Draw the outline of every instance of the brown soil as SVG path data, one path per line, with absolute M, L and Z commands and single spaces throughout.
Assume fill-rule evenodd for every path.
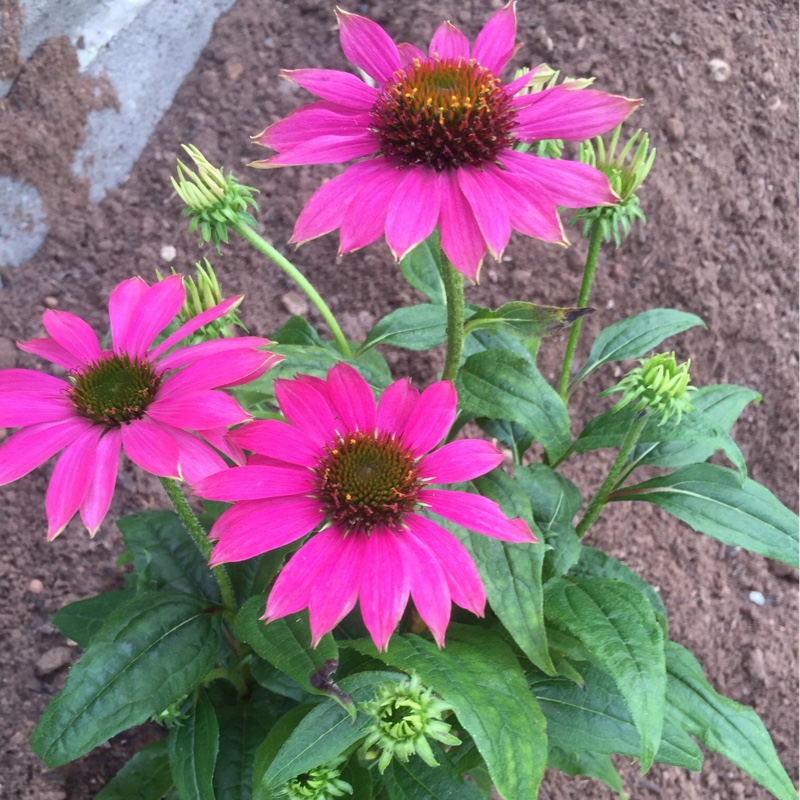
M 681 357 L 692 356 L 695 383 L 740 383 L 763 392 L 763 404 L 747 410 L 734 430 L 755 478 L 797 508 L 797 44 L 796 5 L 780 2 L 574 1 L 520 5 L 521 62 L 547 62 L 573 76 L 596 75 L 599 88 L 645 98 L 635 122 L 650 132 L 660 154 L 641 200 L 650 221 L 619 249 L 603 251 L 581 354 L 600 327 L 650 307 L 674 307 L 700 314 L 710 326 L 679 337 L 673 342 Z M 282 247 L 306 198 L 335 168 L 313 167 L 255 173 L 244 166 L 261 152 L 247 138 L 306 100 L 303 90 L 278 79 L 278 69 L 310 66 L 343 68 L 331 2 L 302 0 L 281 4 L 242 0 L 216 24 L 212 38 L 125 184 L 97 206 L 88 205 L 86 187 L 68 171 L 95 93 L 80 78 L 65 41 L 49 41 L 21 73 L 13 53 L 2 52 L 3 70 L 19 76 L 10 96 L 0 103 L 0 169 L 35 185 L 44 197 L 52 232 L 36 256 L 19 270 L 0 270 L 0 367 L 34 367 L 36 361 L 15 350 L 12 342 L 41 334 L 40 316 L 45 304 L 78 313 L 102 330 L 109 291 L 118 281 L 138 273 L 151 279 L 165 244 L 177 248 L 176 268 L 187 270 L 199 256 L 195 237 L 187 234 L 168 181 L 182 142 L 195 142 L 209 158 L 260 189 L 261 222 L 269 238 Z M 757 709 L 771 732 L 783 762 L 797 781 L 797 571 L 699 536 L 655 508 L 615 507 L 603 517 L 592 538 L 658 586 L 669 610 L 672 637 L 693 650 L 718 690 Z M 5 520 L 1 561 L 0 618 L 0 797 L 48 800 L 91 798 L 151 731 L 136 732 L 58 771 L 48 772 L 29 750 L 28 738 L 45 704 L 63 681 L 66 663 L 79 657 L 48 622 L 56 610 L 70 601 L 119 586 L 120 537 L 110 520 L 91 541 L 75 522 L 54 544 L 45 542 L 44 499 L 49 466 L 0 491 Z M 352 338 L 362 338 L 375 320 L 399 304 L 416 301 L 382 243 L 337 260 L 334 236 L 301 248 L 296 260 L 327 298 Z M 486 264 L 482 284 L 468 291 L 468 301 L 490 306 L 520 298 L 546 304 L 571 305 L 577 295 L 585 246 L 579 242 L 565 253 L 522 237 L 513 239 L 502 264 Z M 227 291 L 248 293 L 243 315 L 254 333 L 267 334 L 287 319 L 292 287 L 283 275 L 237 241 L 212 260 Z M 633 798 L 766 798 L 768 794 L 725 760 L 710 755 L 702 775 L 658 766 L 644 778 L 620 760 Z M 498 1 L 457 3 L 374 1 L 351 7 L 383 24 L 396 39 L 424 43 L 448 15 L 472 37 Z M 156 482 L 127 466 L 122 472 L 112 513 L 167 506 Z M 612 792 L 591 782 L 548 775 L 541 798 L 611 798 Z M 397 377 L 407 370 L 424 383 L 438 366 L 399 354 L 390 356 Z M 583 487 L 595 487 L 608 453 L 568 468 Z M 545 375 L 554 378 L 564 339 L 544 343 L 541 360 Z M 717 57 L 730 64 L 729 80 L 714 82 L 707 63 Z M 596 384 L 575 399 L 594 412 Z M 763 607 L 748 601 L 751 589 L 764 593 Z

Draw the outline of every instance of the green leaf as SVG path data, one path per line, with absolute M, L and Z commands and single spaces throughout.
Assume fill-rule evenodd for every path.
M 741 386 L 721 384 L 701 387 L 691 395 L 691 402 L 695 410 L 704 413 L 714 426 L 728 433 L 744 409 L 751 402 L 758 404 L 762 397 L 752 390 Z M 707 460 L 718 449 L 711 443 L 680 441 L 660 442 L 662 443 L 637 444 L 629 460 L 638 465 L 645 465 L 676 468 Z
M 168 738 L 169 763 L 174 782 L 181 800 L 216 800 L 213 785 L 213 775 L 219 747 L 219 727 L 213 705 L 205 692 L 201 690 L 191 705 L 187 716 L 171 729 Z
M 496 310 L 480 309 L 467 320 L 465 327 L 467 333 L 477 329 L 506 330 L 522 337 L 542 338 L 552 335 L 569 326 L 578 319 L 594 311 L 589 308 L 562 308 L 550 306 L 538 306 L 532 303 L 520 301 L 505 303 Z
M 511 449 L 514 462 L 519 463 L 524 453 L 532 445 L 533 437 L 518 423 L 506 420 L 497 420 L 479 416 L 475 421 L 488 436 L 499 440 Z
M 661 415 L 651 413 L 639 437 L 639 445 L 657 444 L 664 442 L 677 442 L 698 444 L 715 450 L 722 450 L 738 470 L 744 481 L 747 473 L 744 457 L 726 429 L 717 425 L 699 409 L 683 415 L 680 420 L 673 418 L 661 425 Z M 574 451 L 580 453 L 590 450 L 619 447 L 633 424 L 637 413 L 629 407 L 615 412 L 611 410 L 590 420 L 573 445 Z
M 733 762 L 780 800 L 796 800 L 797 792 L 779 760 L 769 734 L 755 711 L 717 693 L 707 681 L 699 664 L 690 652 L 675 642 L 668 642 L 666 648 L 668 679 L 668 702 L 678 715 L 683 728 L 698 739 L 711 750 L 721 754 Z
M 586 775 L 601 781 L 615 792 L 624 800 L 622 781 L 608 754 L 589 751 L 577 752 L 569 752 L 553 745 L 549 750 L 548 761 L 548 767 L 553 768 L 573 777 L 580 775 Z
M 470 734 L 483 757 L 499 794 L 506 800 L 529 800 L 536 797 L 547 760 L 547 741 L 544 716 L 528 690 L 526 679 L 511 649 L 497 636 L 486 630 L 452 623 L 448 628 L 446 648 L 440 650 L 432 643 L 413 634 L 391 638 L 387 652 L 378 653 L 369 640 L 352 641 L 351 646 L 404 670 L 416 670 L 424 684 L 432 688 L 453 708 L 460 723 Z
M 364 729 L 373 718 L 359 711 L 355 720 L 337 701 L 331 699 L 323 702 L 303 717 L 278 751 L 264 773 L 261 786 L 268 790 L 275 790 L 293 777 L 339 757 L 349 748 L 365 736 Z M 361 703 L 371 699 L 374 695 L 376 686 L 382 683 L 401 680 L 404 676 L 388 671 L 358 673 L 343 679 L 339 685 L 351 698 L 354 703 Z
M 266 625 L 259 617 L 263 616 L 265 605 L 264 596 L 254 596 L 242 607 L 237 615 L 234 626 L 234 632 L 237 637 L 250 645 L 259 656 L 288 675 L 307 691 L 317 694 L 327 694 L 312 686 L 309 677 L 328 660 L 338 658 L 338 648 L 331 634 L 324 635 L 315 649 L 312 645 L 307 611 L 275 620 Z
M 696 315 L 671 309 L 651 309 L 620 321 L 602 330 L 594 342 L 588 359 L 571 383 L 575 386 L 601 365 L 609 362 L 642 357 L 670 337 L 696 326 L 707 327 L 702 319 Z
M 162 800 L 169 792 L 173 784 L 167 752 L 167 743 L 165 739 L 145 746 L 129 760 L 95 797 L 94 800 Z
M 625 700 L 641 737 L 641 771 L 646 772 L 651 766 L 660 742 L 664 717 L 666 678 L 664 659 L 664 635 L 645 596 L 628 584 L 605 578 L 557 578 L 548 582 L 544 589 L 545 611 L 548 618 L 564 628 L 590 650 L 594 659 L 611 675 Z
M 379 344 L 388 344 L 412 350 L 428 350 L 446 341 L 447 312 L 443 305 L 423 304 L 398 308 L 379 320 L 367 336 L 365 341 L 359 350 L 359 354 Z
M 419 244 L 401 260 L 400 267 L 402 274 L 411 285 L 423 293 L 435 304 L 444 305 L 446 301 L 446 296 L 440 273 L 440 249 L 438 231 L 434 231 L 427 239 Z
M 161 591 L 142 594 L 118 607 L 93 637 L 82 659 L 71 669 L 64 687 L 46 708 L 32 737 L 33 750 L 51 768 L 64 764 L 82 755 L 121 731 L 143 722 L 189 694 L 214 664 L 221 644 L 219 617 L 208 612 L 208 601 L 182 593 Z
M 142 574 L 147 569 L 152 588 L 168 587 L 176 591 L 194 595 L 215 602 L 220 602 L 219 588 L 206 561 L 174 512 L 164 511 L 144 511 L 121 518 L 117 523 L 127 548 L 132 553 L 135 573 Z
M 434 740 L 429 743 L 439 767 L 430 766 L 417 757 L 412 757 L 406 764 L 396 759 L 390 763 L 382 778 L 390 800 L 482 800 L 482 794 L 476 785 L 465 781 L 461 774 L 451 763 L 448 755 Z
M 798 567 L 798 517 L 786 507 L 764 486 L 748 478 L 742 484 L 734 471 L 720 466 L 705 463 L 687 466 L 668 474 L 618 491 L 610 497 L 614 500 L 642 500 L 656 504 L 698 531 L 732 546 L 740 546 L 760 554 Z
M 570 445 L 570 424 L 565 405 L 557 393 L 544 379 L 536 367 L 528 360 L 507 350 L 492 350 L 474 354 L 467 359 L 458 372 L 456 383 L 461 408 L 477 417 L 487 417 L 518 422 L 543 445 L 551 460 L 557 460 Z
M 633 722 L 629 708 L 612 678 L 598 666 L 585 662 L 579 664 L 585 683 L 583 688 L 566 677 L 549 677 L 535 670 L 529 677 L 531 689 L 547 719 L 547 730 L 551 745 L 572 753 L 594 752 L 604 754 L 615 753 L 631 757 L 637 757 L 641 750 L 641 738 Z M 655 759 L 659 762 L 696 770 L 702 766 L 703 756 L 699 747 L 682 729 L 674 718 L 668 705 L 661 740 Z
M 107 618 L 119 605 L 135 596 L 135 589 L 107 592 L 71 603 L 59 610 L 53 618 L 52 622 L 64 636 L 72 640 L 85 649 L 95 632 L 100 629 Z
M 283 326 L 269 336 L 271 342 L 283 345 L 314 346 L 323 346 L 324 343 L 317 332 L 303 316 L 292 316 Z

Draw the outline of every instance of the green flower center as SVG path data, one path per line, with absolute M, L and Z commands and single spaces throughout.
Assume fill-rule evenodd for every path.
M 71 377 L 72 385 L 68 393 L 79 415 L 113 428 L 142 416 L 148 405 L 154 398 L 161 381 L 150 361 L 131 360 L 127 354 L 121 354 L 89 364 L 81 371 Z
M 417 59 L 403 71 L 395 74 L 395 82 L 386 85 L 370 113 L 374 121 L 372 130 L 377 135 L 384 155 L 399 158 L 403 164 L 411 166 L 428 165 L 439 171 L 469 165 L 477 166 L 494 161 L 499 150 L 510 146 L 516 117 L 511 98 L 506 92 L 500 80 L 473 60 L 460 59 L 429 59 L 423 62 Z
M 413 511 L 418 493 L 423 483 L 418 477 L 415 458 L 392 437 L 357 432 L 339 438 L 335 445 L 326 449 L 326 454 L 315 470 L 319 480 L 317 496 L 324 503 L 331 521 L 351 530 L 369 533 L 377 526 L 399 527 L 404 514 Z

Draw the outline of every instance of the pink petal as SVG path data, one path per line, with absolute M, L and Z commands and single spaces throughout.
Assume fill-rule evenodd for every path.
M 226 339 L 221 339 L 203 342 L 178 348 L 159 359 L 157 366 L 160 372 L 175 369 L 195 363 L 207 357 L 221 353 L 227 353 L 241 349 L 245 349 L 265 347 L 271 344 L 270 340 L 260 337 L 245 336 Z M 159 346 L 151 351 L 149 355 L 152 359 L 158 358 L 163 349 Z
M 279 151 L 295 145 L 312 137 L 331 136 L 347 137 L 360 134 L 371 125 L 372 119 L 368 112 L 358 109 L 347 108 L 324 100 L 312 103 L 294 111 L 284 118 L 266 128 L 264 132 L 254 139 L 257 143 Z
M 504 85 L 504 89 L 507 94 L 512 97 L 526 87 L 531 79 L 535 76 L 541 67 L 537 67 L 537 68 L 523 72 L 519 77 L 514 79 L 508 83 Z
M 442 194 L 439 224 L 441 236 L 441 247 L 453 266 L 473 282 L 477 280 L 482 260 L 487 249 L 487 245 L 471 207 L 459 186 L 457 173 L 453 171 L 444 171 L 439 178 Z
M 147 293 L 150 286 L 140 277 L 136 277 L 121 282 L 112 290 L 108 304 L 112 343 L 119 351 L 119 344 L 128 338 L 130 329 L 134 325 L 138 315 L 139 305 Z
M 419 399 L 420 393 L 411 383 L 410 379 L 406 378 L 394 382 L 383 391 L 380 397 L 377 414 L 377 428 L 379 432 L 387 433 L 400 436 L 405 428 L 408 420 Z
M 254 162 L 249 166 L 259 167 L 292 166 L 307 164 L 336 164 L 373 155 L 377 152 L 378 146 L 375 134 L 368 130 L 364 130 L 357 137 L 321 136 L 300 142 L 265 160 Z
M 412 64 L 415 59 L 417 59 L 423 62 L 427 60 L 427 54 L 413 44 L 403 42 L 397 45 L 400 56 L 401 64 L 401 68 L 405 68 Z
M 101 352 L 96 335 L 90 326 L 82 319 L 68 312 L 52 310 L 46 310 L 43 316 L 43 324 L 49 335 L 60 345 L 80 362 L 84 363 L 97 362 L 101 357 Z
M 149 352 L 149 357 L 153 360 L 157 359 L 175 345 L 209 323 L 224 316 L 241 303 L 243 294 L 223 301 L 212 308 L 197 315 L 182 325 Z M 221 349 L 229 347 L 234 348 L 243 346 L 242 342 L 250 337 L 243 337 L 234 339 L 203 343 L 210 347 L 214 345 Z M 196 345 L 198 352 L 202 344 Z M 171 358 L 175 354 L 171 354 L 166 358 Z M 235 342 L 238 344 L 228 344 L 228 342 Z M 267 345 L 269 340 L 263 340 Z M 162 359 L 162 366 L 166 359 Z M 171 366 L 177 366 L 173 362 Z
M 469 39 L 456 27 L 446 20 L 436 31 L 429 45 L 429 57 L 441 60 L 449 59 L 456 60 L 461 58 L 466 62 L 470 57 L 470 50 Z
M 182 476 L 191 486 L 195 486 L 206 477 L 217 473 L 227 468 L 226 462 L 212 447 L 191 433 L 173 427 L 170 433 L 178 448 L 178 457 Z
M 233 398 L 223 392 L 209 390 L 207 391 L 193 391 L 170 395 L 164 398 L 159 397 L 149 404 L 145 413 L 146 417 L 161 424 L 178 428 L 198 430 L 229 426 L 241 423 L 251 418 Z
M 74 416 L 75 412 L 73 404 L 66 396 L 58 397 L 43 397 L 38 394 L 10 392 L 3 392 L 0 396 L 2 400 L 0 404 L 0 428 L 25 426 L 62 420 Z
M 344 428 L 350 433 L 357 431 L 368 433 L 374 432 L 376 425 L 376 407 L 375 400 L 372 390 L 367 382 L 356 369 L 341 361 L 329 371 L 327 382 L 330 399 L 335 409 L 344 422 Z
M 226 426 L 221 428 L 198 430 L 196 433 L 209 443 L 214 448 L 238 465 L 242 465 L 246 462 L 246 457 L 242 449 L 228 437 L 229 432 Z
M 247 348 L 238 349 L 211 355 L 166 378 L 160 386 L 157 395 L 158 400 L 173 396 L 177 393 L 193 392 L 237 384 L 243 378 L 258 370 L 265 362 L 271 360 L 272 354 Z
M 487 163 L 481 171 L 471 167 L 461 167 L 457 172 L 459 188 L 468 202 L 487 245 L 493 256 L 499 260 L 511 234 L 511 227 L 508 198 L 508 193 L 497 174 L 499 170 L 493 165 Z
M 95 462 L 85 496 L 80 508 L 82 521 L 89 531 L 90 536 L 94 536 L 109 508 L 112 498 L 118 472 L 118 468 L 121 445 L 121 434 L 119 429 L 109 429 L 99 440 L 95 455 Z
M 581 141 L 604 133 L 614 128 L 634 111 L 641 101 L 608 94 L 591 89 L 576 89 L 564 84 L 531 94 L 518 96 L 513 100 L 517 113 L 517 126 L 514 134 L 523 141 L 534 141 L 556 138 L 572 141 Z
M 358 67 L 380 84 L 387 82 L 401 66 L 400 56 L 397 46 L 381 26 L 369 19 L 336 8 L 339 24 L 341 47 L 348 61 Z
M 435 513 L 463 527 L 503 541 L 518 543 L 537 543 L 538 541 L 525 522 L 518 518 L 512 520 L 506 517 L 496 502 L 480 495 L 466 492 L 450 490 L 426 489 L 419 493 L 419 502 L 427 506 Z
M 269 621 L 294 613 L 308 606 L 313 589 L 317 582 L 318 576 L 323 576 L 327 579 L 328 574 L 340 564 L 339 556 L 347 538 L 336 528 L 330 528 L 311 537 L 290 559 L 278 576 L 268 597 L 264 617 Z
M 508 4 L 492 16 L 477 36 L 471 55 L 479 64 L 485 67 L 496 76 L 500 75 L 506 65 L 516 51 L 516 21 L 515 2 L 511 0 Z
M 363 567 L 359 594 L 361 611 L 365 625 L 379 651 L 384 650 L 406 607 L 410 591 L 407 558 L 398 540 L 404 535 L 387 529 L 375 528 L 363 544 Z
M 456 415 L 458 397 L 453 384 L 449 381 L 440 381 L 428 387 L 421 395 L 409 418 L 401 438 L 403 443 L 414 455 L 419 456 L 433 449 L 448 434 Z
M 142 358 L 157 336 L 177 315 L 186 299 L 181 275 L 171 275 L 149 287 L 146 294 L 141 298 L 134 318 L 130 320 L 128 327 L 123 336 L 114 342 L 115 352 L 123 352 L 132 358 Z
M 290 424 L 294 425 L 315 442 L 325 444 L 333 440 L 338 432 L 342 434 L 347 432 L 342 430 L 327 399 L 316 388 L 297 380 L 277 379 L 275 383 L 275 393 L 282 412 Z
M 318 526 L 324 520 L 324 513 L 319 507 L 319 502 L 310 498 L 295 497 L 274 498 L 239 502 L 224 512 L 213 526 L 209 536 L 219 540 L 212 553 L 210 561 L 211 566 L 226 562 L 242 561 L 283 546 L 297 540 Z
M 137 466 L 154 475 L 178 479 L 182 479 L 179 463 L 179 453 L 177 445 L 169 430 L 145 417 L 122 425 L 120 429 L 123 448 L 126 454 Z
M 270 466 L 244 466 L 225 469 L 223 464 L 223 471 L 211 475 L 195 484 L 195 493 L 207 499 L 231 502 L 246 500 L 253 500 L 292 495 L 306 495 L 314 489 L 315 477 L 309 470 L 302 468 Z
M 315 467 L 324 453 L 323 448 L 299 429 L 282 421 L 274 420 L 257 420 L 230 432 L 229 439 L 238 446 L 269 457 L 304 467 Z
M 354 607 L 357 602 L 362 574 L 365 537 L 356 534 L 342 535 L 339 550 L 331 561 L 324 580 L 317 580 L 311 585 L 308 604 L 312 637 L 312 646 L 316 647 L 320 639 L 337 625 Z
M 37 355 L 70 371 L 83 366 L 85 362 L 81 359 L 76 357 L 53 339 L 49 337 L 44 337 L 16 343 L 21 350 Z
M 420 166 L 408 170 L 396 190 L 389 204 L 386 221 L 386 241 L 398 260 L 402 259 L 411 249 L 429 236 L 435 227 L 439 217 L 441 201 L 441 192 L 439 178 L 437 172 L 433 168 Z
M 66 381 L 44 373 L 28 369 L 2 369 L 0 373 L 0 393 L 23 393 L 36 394 L 42 397 L 61 397 L 70 386 Z
M 485 474 L 502 463 L 503 456 L 494 445 L 486 441 L 473 439 L 464 439 L 448 443 L 423 458 L 418 466 L 419 477 L 430 482 L 440 484 L 466 481 Z
M 62 421 L 38 424 L 24 428 L 11 436 L 0 446 L 0 486 L 12 482 L 25 475 L 46 461 L 63 448 L 94 426 L 90 421 L 76 415 Z
M 452 600 L 458 605 L 481 617 L 484 613 L 486 599 L 485 592 L 476 567 L 464 545 L 439 525 L 420 515 L 410 514 L 404 520 L 409 529 L 407 535 L 417 537 L 435 556 L 444 573 Z
M 369 111 L 377 100 L 378 90 L 352 74 L 336 70 L 324 69 L 298 69 L 294 70 L 281 70 L 281 77 L 299 85 L 326 101 L 359 111 Z M 269 144 L 269 127 L 254 139 L 261 144 Z M 261 141 L 264 137 L 268 141 Z
M 48 521 L 48 539 L 51 540 L 59 534 L 78 510 L 84 500 L 95 470 L 95 455 L 98 441 L 103 431 L 102 426 L 92 426 L 66 447 L 56 463 L 48 488 L 46 499 L 46 510 Z
M 348 207 L 353 198 L 375 167 L 369 160 L 349 167 L 343 174 L 325 183 L 313 194 L 304 207 L 296 221 L 291 241 L 292 243 L 301 244 L 336 229 L 341 225 Z
M 437 554 L 433 551 L 420 539 L 413 535 L 404 534 L 403 544 L 408 553 L 407 557 L 409 580 L 412 599 L 421 618 L 430 629 L 438 646 L 443 648 L 446 629 L 450 619 L 451 609 L 451 597 L 446 576 Z

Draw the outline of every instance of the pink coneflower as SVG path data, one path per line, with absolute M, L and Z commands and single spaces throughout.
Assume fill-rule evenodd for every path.
M 300 243 L 340 228 L 340 254 L 366 245 L 384 235 L 398 260 L 440 226 L 442 249 L 455 267 L 474 281 L 487 248 L 498 260 L 513 230 L 545 241 L 566 243 L 556 207 L 584 208 L 613 203 L 617 198 L 601 172 L 581 163 L 541 158 L 514 149 L 515 144 L 554 138 L 578 141 L 609 131 L 630 114 L 639 101 L 564 84 L 534 93 L 521 93 L 533 72 L 504 85 L 499 76 L 516 50 L 516 15 L 513 1 L 490 18 L 471 47 L 464 34 L 447 21 L 437 29 L 426 54 L 410 44 L 396 45 L 378 23 L 337 9 L 342 49 L 348 59 L 374 81 L 374 86 L 346 72 L 309 68 L 282 72 L 283 76 L 322 98 L 268 127 L 253 140 L 277 151 L 276 155 L 251 164 L 256 167 L 332 163 L 363 159 L 321 187 L 310 199 L 296 223 L 292 241 Z
M 433 484 L 467 481 L 488 472 L 503 460 L 496 447 L 482 440 L 457 440 L 429 453 L 446 436 L 456 415 L 457 395 L 451 381 L 438 381 L 420 394 L 407 379 L 394 382 L 383 393 L 377 406 L 368 383 L 350 366 L 340 363 L 330 371 L 327 380 L 308 377 L 276 381 L 276 395 L 287 422 L 272 420 L 252 422 L 230 434 L 236 445 L 255 452 L 247 466 L 235 467 L 200 481 L 196 492 L 206 498 L 236 502 L 219 519 L 209 535 L 218 540 L 211 557 L 211 565 L 247 559 L 299 539 L 311 531 L 320 530 L 301 547 L 279 575 L 268 598 L 265 619 L 274 620 L 308 607 L 314 643 L 330 630 L 360 601 L 363 620 L 377 646 L 384 649 L 410 597 L 441 647 L 449 619 L 452 602 L 482 616 L 486 597 L 476 569 L 464 546 L 438 524 L 416 512 L 423 508 L 472 530 L 504 541 L 525 543 L 537 541 L 522 519 L 508 520 L 495 502 L 476 494 L 428 487 Z
M 28 369 L 0 370 L 0 427 L 22 427 L 0 447 L 0 485 L 15 481 L 63 449 L 53 471 L 46 498 L 49 539 L 58 535 L 78 510 L 85 525 L 94 535 L 108 509 L 116 479 L 121 448 L 142 469 L 159 476 L 187 479 L 191 484 L 226 467 L 224 459 L 194 432 L 232 456 L 236 455 L 223 437 L 228 427 L 251 418 L 230 395 L 214 389 L 241 384 L 261 375 L 281 357 L 259 349 L 270 343 L 264 338 L 246 337 L 218 340 L 172 349 L 186 337 L 235 308 L 242 298 L 230 299 L 191 319 L 159 344 L 151 347 L 158 334 L 174 319 L 186 299 L 181 275 L 173 275 L 150 287 L 141 277 L 121 282 L 110 295 L 109 310 L 112 348 L 102 351 L 95 333 L 84 320 L 68 312 L 47 310 L 42 321 L 49 336 L 18 345 L 70 371 L 68 381 Z

